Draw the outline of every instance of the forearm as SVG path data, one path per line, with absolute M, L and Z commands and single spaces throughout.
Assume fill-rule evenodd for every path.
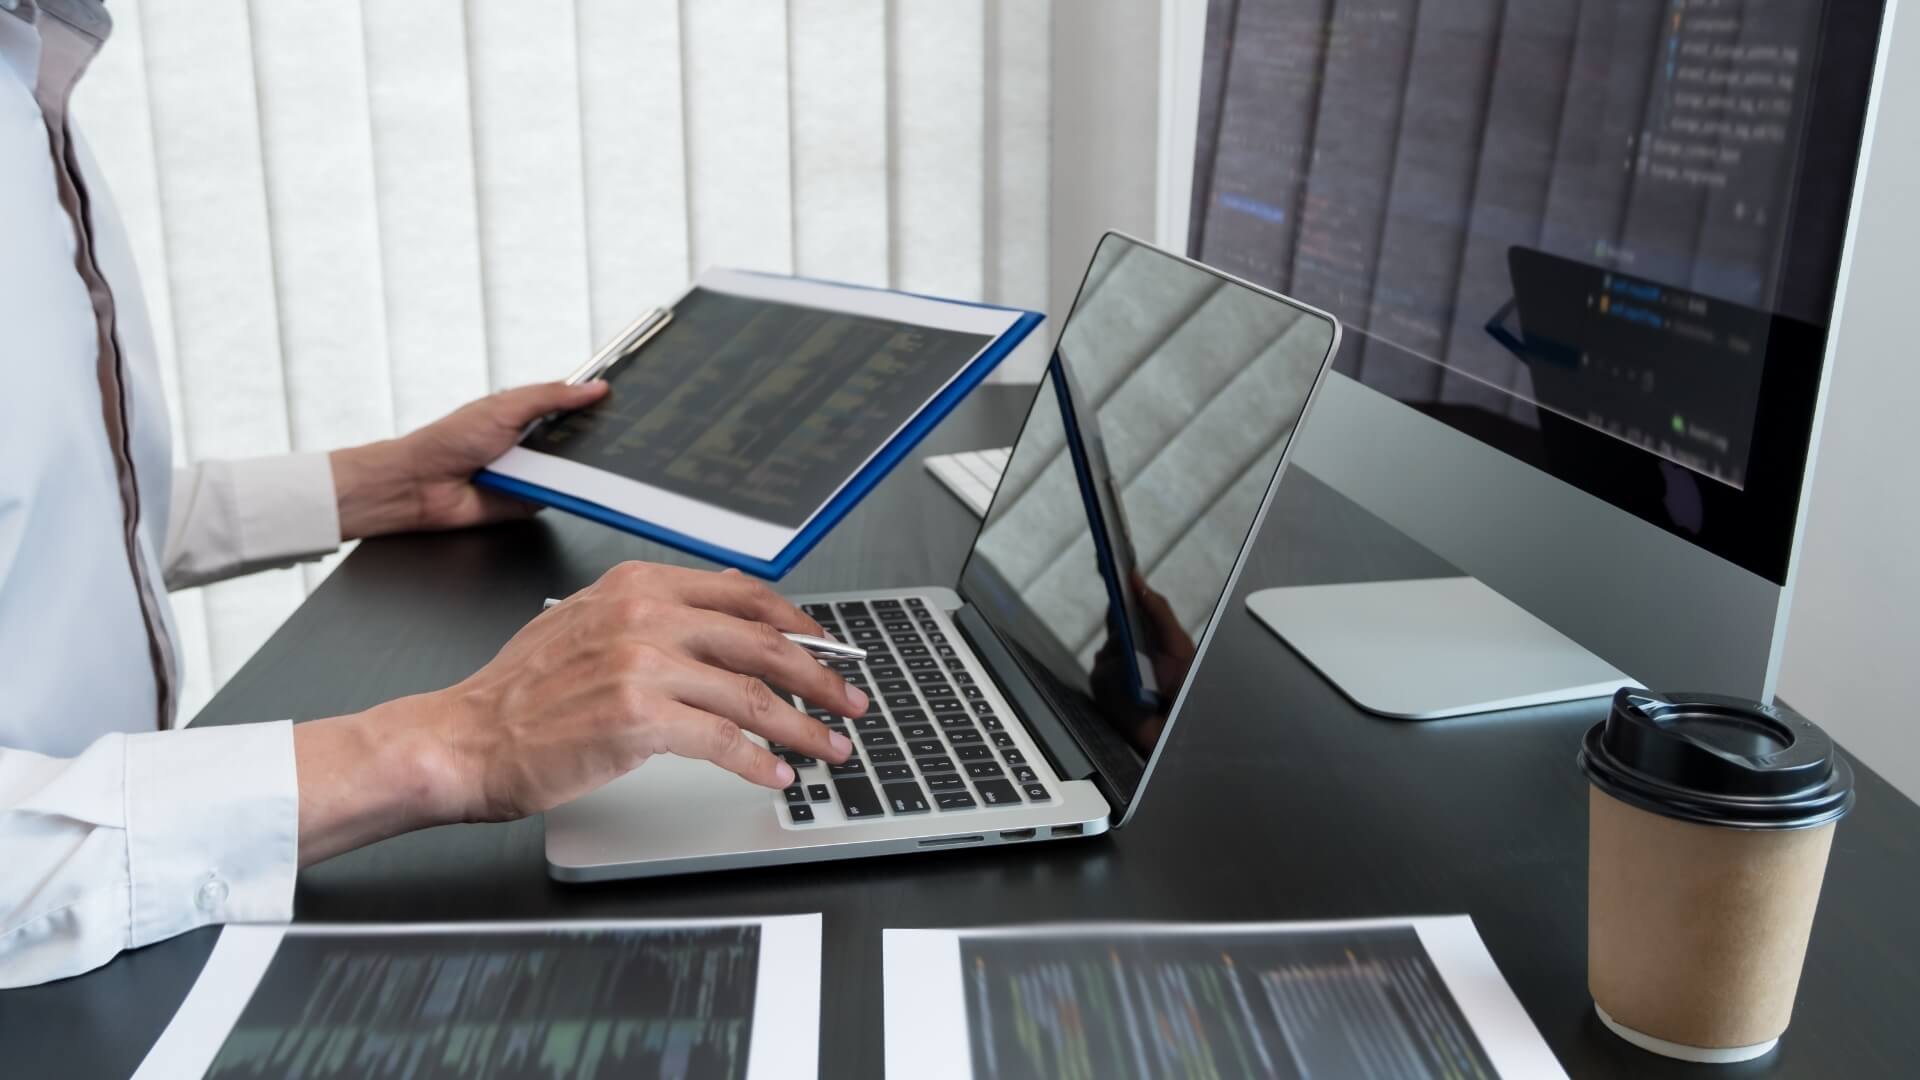
M 350 540 L 412 529 L 418 525 L 422 514 L 418 479 L 410 471 L 407 454 L 399 449 L 399 440 L 388 440 L 331 452 L 329 456 L 337 501 L 341 539 Z
M 299 864 L 305 866 L 407 831 L 460 820 L 452 807 L 449 760 L 437 721 L 439 706 L 434 694 L 394 700 L 361 713 L 301 723 L 293 728 L 299 792 Z

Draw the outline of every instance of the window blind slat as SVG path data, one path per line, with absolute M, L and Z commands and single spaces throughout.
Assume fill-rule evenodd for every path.
M 582 145 L 591 294 L 591 336 L 595 347 L 609 339 L 646 307 L 671 301 L 688 279 L 686 184 L 679 16 L 676 0 L 580 0 L 578 11 Z
M 890 134 L 894 148 L 894 285 L 904 289 L 970 299 L 982 297 L 984 278 L 984 11 L 981 0 L 959 0 L 940 4 L 902 3 L 893 8 L 891 92 L 895 103 Z
M 395 428 L 409 431 L 488 391 L 488 366 L 464 17 L 459 0 L 416 0 L 395 4 L 370 0 L 363 4 L 367 83 Z
M 266 194 L 292 445 L 301 450 L 330 449 L 384 438 L 393 434 L 392 395 L 389 380 L 362 30 L 358 8 L 325 0 L 256 0 L 251 8 Z
M 887 193 L 887 94 L 886 21 L 884 5 L 856 0 L 792 0 L 790 7 L 793 217 L 796 273 L 881 287 L 887 283 L 889 216 Z
M 486 322 L 493 385 L 505 387 L 560 378 L 591 352 L 575 24 L 571 5 L 546 5 L 535 16 L 515 4 L 471 4 L 466 9 Z
M 681 7 L 690 259 L 694 271 L 718 265 L 777 272 L 793 270 L 792 163 L 788 121 L 788 38 L 784 6 L 773 4 L 745 5 L 689 2 Z
M 988 0 L 985 83 L 987 172 L 985 185 L 987 241 L 984 254 L 985 300 L 1040 311 L 1048 309 L 1051 277 L 1050 251 L 1051 29 L 1051 7 L 1010 0 Z M 1037 380 L 1046 362 L 1049 341 L 1058 328 L 1058 321 L 1048 331 L 1032 334 L 995 373 L 997 380 Z

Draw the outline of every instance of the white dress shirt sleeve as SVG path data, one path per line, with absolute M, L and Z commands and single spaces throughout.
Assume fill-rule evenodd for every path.
M 167 588 L 178 589 L 316 558 L 336 550 L 341 542 L 337 500 L 329 459 L 325 453 L 306 453 L 232 461 L 207 461 L 174 470 L 163 569 Z
M 297 866 L 298 802 L 291 722 L 283 722 L 100 737 L 76 758 L 60 759 L 21 750 L 0 750 L 0 930 L 0 990 L 85 973 L 120 953 L 211 923 L 289 921 Z

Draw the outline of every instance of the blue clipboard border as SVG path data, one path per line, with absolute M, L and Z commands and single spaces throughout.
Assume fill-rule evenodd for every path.
M 474 476 L 475 485 L 555 508 L 667 545 L 710 561 L 775 581 L 783 577 L 974 389 L 1045 319 L 1041 313 L 989 304 L 947 300 L 909 292 L 914 296 L 967 306 L 1020 312 L 1020 317 L 901 429 L 808 523 L 772 560 L 756 559 L 560 491 L 483 469 Z M 881 291 L 870 286 L 846 286 Z

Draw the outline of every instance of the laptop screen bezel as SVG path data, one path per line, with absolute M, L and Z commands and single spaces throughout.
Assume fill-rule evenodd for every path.
M 1028 678 L 1094 766 L 1092 778 L 1115 812 L 1113 827 L 1123 826 L 1131 819 L 1180 718 L 1211 643 L 1220 626 L 1298 440 L 1299 427 L 1306 423 L 1340 346 L 1343 328 L 1338 319 L 1329 313 L 1114 229 L 1107 231 L 1098 242 L 1050 354 L 1047 375 L 1066 364 L 1058 349 L 1084 296 L 1092 269 L 1101 263 L 1101 253 L 1110 242 L 1139 248 L 1264 298 L 1287 305 L 1330 326 L 1332 334 L 1299 411 L 1292 433 L 1288 436 L 1217 599 L 1196 642 L 1194 659 L 1170 704 L 1166 721 L 1131 790 L 1101 765 L 1101 755 L 1091 750 L 1100 740 L 1081 730 L 1073 710 L 1058 707 L 1044 680 L 1027 671 Z M 961 598 L 1008 648 L 1016 663 L 1026 666 L 1017 638 L 1010 636 L 996 617 L 995 604 L 968 586 L 981 539 L 1001 493 L 997 490 L 982 516 L 955 589 Z M 1015 452 L 1039 408 L 1060 408 L 1055 393 L 1047 393 L 1044 383 L 1037 388 L 1013 445 Z M 1073 454 L 1085 456 L 1078 426 L 1062 423 Z M 1096 532 L 1099 523 L 1089 521 L 1089 534 Z

